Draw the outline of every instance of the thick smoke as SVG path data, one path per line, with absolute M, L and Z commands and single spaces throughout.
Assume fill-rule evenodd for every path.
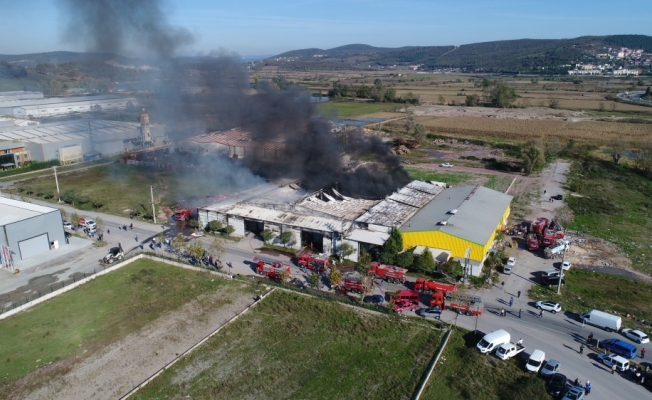
M 141 51 L 148 55 L 164 58 L 173 56 L 181 48 L 194 42 L 193 37 L 187 29 L 169 25 L 160 0 L 59 0 L 69 21 L 65 35 L 66 39 L 72 42 L 82 42 L 88 50 L 104 53 L 122 53 L 127 49 Z
M 161 2 L 156 0 L 60 0 L 70 14 L 69 34 L 77 38 L 87 36 L 89 48 L 101 52 L 124 52 L 128 40 L 134 40 L 149 48 L 163 61 L 162 84 L 156 99 L 156 115 L 165 123 L 168 134 L 176 140 L 203 133 L 237 127 L 251 131 L 257 140 L 285 142 L 288 156 L 277 162 L 248 158 L 243 161 L 252 172 L 269 178 L 286 177 L 301 179 L 305 187 L 312 190 L 335 184 L 344 194 L 380 198 L 409 182 L 409 176 L 401 166 L 398 157 L 391 155 L 388 148 L 377 137 L 365 138 L 362 131 L 350 131 L 338 138 L 331 130 L 330 122 L 316 117 L 308 93 L 298 88 L 277 91 L 265 82 L 252 94 L 247 71 L 235 56 L 204 57 L 193 63 L 179 63 L 172 57 L 180 47 L 193 41 L 187 30 L 170 26 L 162 10 Z M 242 176 L 233 173 L 238 167 L 227 169 L 221 164 L 215 168 L 215 182 L 221 182 L 225 175 Z M 372 162 L 353 167 L 342 160 L 343 152 Z M 191 86 L 199 88 L 201 92 L 190 94 L 186 89 Z

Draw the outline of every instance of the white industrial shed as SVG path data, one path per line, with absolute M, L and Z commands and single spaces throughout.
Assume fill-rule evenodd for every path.
M 2 103 L 7 101 L 26 100 L 43 99 L 44 97 L 43 92 L 29 91 L 10 91 L 8 92 L 0 92 L 0 106 L 2 106 Z
M 65 148 L 80 145 L 84 155 L 105 157 L 124 153 L 142 148 L 140 140 L 142 136 L 141 124 L 126 122 L 88 119 L 84 120 L 65 121 L 22 127 L 0 128 L 0 141 L 17 142 L 24 143 L 25 149 L 29 151 L 32 160 L 41 161 L 56 159 L 63 161 L 62 156 Z M 151 132 L 155 143 L 162 144 L 167 140 L 164 127 L 160 125 L 151 125 Z
M 33 99 L 9 100 L 0 102 L 0 115 L 6 115 L 18 118 L 35 118 L 76 113 L 87 112 L 95 110 L 116 110 L 125 109 L 130 101 L 135 106 L 138 104 L 135 98 L 116 95 L 98 95 L 96 96 L 82 96 Z
M 13 261 L 17 262 L 44 252 L 55 249 L 66 244 L 65 235 L 62 223 L 61 210 L 11 199 L 0 197 L 0 242 L 11 249 Z

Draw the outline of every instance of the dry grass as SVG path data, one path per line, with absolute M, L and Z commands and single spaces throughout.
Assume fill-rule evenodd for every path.
M 500 138 L 520 141 L 538 138 L 544 139 L 551 137 L 557 137 L 563 141 L 572 138 L 579 141 L 608 143 L 612 138 L 618 138 L 632 142 L 640 142 L 648 140 L 652 132 L 652 125 L 593 121 L 571 122 L 551 120 L 534 120 L 502 119 L 474 117 L 418 117 L 418 122 L 424 125 L 432 132 L 454 134 L 471 137 Z

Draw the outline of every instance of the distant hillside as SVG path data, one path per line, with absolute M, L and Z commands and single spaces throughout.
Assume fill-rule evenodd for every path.
M 615 35 L 611 36 L 589 36 L 570 39 L 525 39 L 477 43 L 458 46 L 412 46 L 397 48 L 383 48 L 360 44 L 353 44 L 325 50 L 316 48 L 290 51 L 267 59 L 256 64 L 255 69 L 267 66 L 277 66 L 284 69 L 297 70 L 328 69 L 336 70 L 349 69 L 370 69 L 385 68 L 393 66 L 422 65 L 420 69 L 429 70 L 441 68 L 458 68 L 466 71 L 507 72 L 553 72 L 562 65 L 580 61 L 590 62 L 598 53 L 606 53 L 608 47 L 615 48 L 626 47 L 652 53 L 652 37 L 643 35 Z

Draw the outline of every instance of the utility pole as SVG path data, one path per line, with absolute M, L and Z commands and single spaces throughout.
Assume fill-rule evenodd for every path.
M 53 168 L 55 180 L 57 192 L 58 201 L 59 203 L 61 202 L 59 186 L 58 181 L 56 167 L 55 165 Z
M 154 224 L 156 224 L 155 206 L 153 195 L 153 186 L 150 185 L 151 203 L 152 204 L 153 220 Z
M 560 268 L 560 276 L 558 284 L 557 294 L 559 295 L 560 294 L 560 290 L 562 283 L 562 282 L 564 275 L 564 265 L 566 254 L 568 248 L 568 244 L 565 244 L 564 246 L 564 250 L 563 254 L 562 261 Z

